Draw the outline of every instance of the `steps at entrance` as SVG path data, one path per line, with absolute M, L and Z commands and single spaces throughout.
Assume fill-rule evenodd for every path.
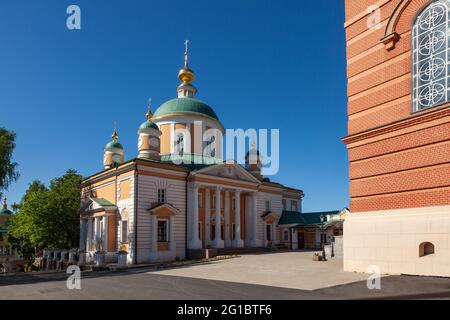
M 242 248 L 226 248 L 218 249 L 217 251 L 217 255 L 221 256 L 222 255 L 233 255 L 246 254 L 257 253 L 266 252 L 270 251 L 270 249 L 262 247 L 246 247 Z

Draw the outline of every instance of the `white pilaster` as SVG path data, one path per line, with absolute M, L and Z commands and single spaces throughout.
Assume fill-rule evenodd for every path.
M 211 216 L 210 214 L 211 210 L 210 191 L 211 190 L 207 189 L 205 191 L 205 245 L 211 245 L 211 237 L 210 233 L 211 229 Z
M 157 221 L 157 217 L 154 215 L 152 215 L 151 218 L 151 249 L 150 251 L 155 254 L 156 254 L 158 250 L 158 238 Z
M 249 222 L 250 224 L 251 236 L 252 234 L 250 246 L 255 247 L 261 246 L 261 244 L 258 238 L 257 225 L 258 212 L 257 211 L 257 192 L 252 192 L 250 198 L 250 220 Z
M 291 231 L 292 246 L 292 250 L 297 250 L 298 248 L 298 239 L 297 230 L 296 228 L 292 228 Z
M 240 248 L 244 246 L 244 242 L 241 238 L 241 229 L 240 220 L 241 222 L 240 215 L 240 195 L 241 191 L 240 190 L 236 190 L 235 195 L 235 215 L 234 219 L 235 225 L 235 237 L 233 240 L 233 247 Z
M 199 237 L 198 228 L 199 219 L 198 196 L 199 185 L 195 183 L 190 183 L 188 190 L 190 202 L 189 207 L 189 213 L 188 234 L 190 235 L 189 239 L 188 248 L 191 249 L 202 249 L 202 242 Z
M 224 248 L 224 242 L 222 238 L 221 231 L 221 191 L 222 191 L 221 187 L 216 187 L 215 194 L 215 238 L 213 241 L 213 247 L 218 248 Z
M 86 251 L 92 251 L 93 233 L 93 225 L 94 219 L 92 218 L 88 218 L 87 223 L 88 224 L 87 229 L 87 242 L 86 240 L 87 246 Z
M 86 218 L 82 218 L 81 220 L 80 218 L 80 251 L 85 252 L 87 248 L 87 220 Z
M 276 239 L 276 224 L 274 221 L 272 224 L 272 246 L 274 247 L 277 242 Z
M 109 227 L 108 229 L 109 221 L 109 216 L 105 216 L 107 215 L 103 216 L 103 251 L 108 252 L 108 239 L 109 241 L 108 233 Z
M 174 216 L 171 216 L 169 220 L 169 236 L 170 234 L 169 243 L 169 251 L 174 251 L 176 248 L 175 235 L 174 231 L 174 227 L 175 223 L 174 224 L 175 218 Z
M 94 217 L 93 223 L 94 233 L 93 239 L 95 240 L 93 242 L 94 246 L 94 251 L 96 251 L 100 250 L 99 245 L 99 219 L 98 217 Z
M 231 246 L 230 229 L 230 193 L 229 191 L 225 191 L 225 213 L 224 211 L 225 219 L 224 225 L 225 241 L 225 247 L 229 247 Z

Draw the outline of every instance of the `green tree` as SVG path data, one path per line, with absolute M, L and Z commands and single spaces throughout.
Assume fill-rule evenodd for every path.
M 52 180 L 48 189 L 39 181 L 33 181 L 21 201 L 19 213 L 12 218 L 10 224 L 8 233 L 9 241 L 19 249 L 19 253 L 31 263 L 36 252 L 43 248 L 55 248 L 68 249 L 78 246 L 79 232 L 79 219 L 78 210 L 80 202 L 80 184 L 83 178 L 74 170 L 68 170 L 62 177 Z
M 0 197 L 2 196 L 2 192 L 8 189 L 9 185 L 13 182 L 17 180 L 19 176 L 17 169 L 17 163 L 12 161 L 12 154 L 15 147 L 15 142 L 16 134 L 3 128 L 0 128 Z
M 19 214 L 15 214 L 9 221 L 9 226 L 7 236 L 7 240 L 14 248 L 18 249 L 18 253 L 26 260 L 28 265 L 32 262 L 37 249 L 39 247 L 37 239 L 40 233 L 37 229 L 40 227 L 39 222 L 39 217 L 43 215 L 44 208 L 48 191 L 44 184 L 37 180 L 34 180 L 29 186 L 21 201 Z

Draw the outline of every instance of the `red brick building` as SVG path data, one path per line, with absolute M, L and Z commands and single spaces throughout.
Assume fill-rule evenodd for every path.
M 351 207 L 351 214 L 345 224 L 344 255 L 344 269 L 351 271 L 365 271 L 369 265 L 376 265 L 385 273 L 400 273 L 450 276 L 450 34 L 450 0 L 345 0 L 346 14 L 347 67 L 348 81 L 348 134 L 343 140 L 348 147 Z

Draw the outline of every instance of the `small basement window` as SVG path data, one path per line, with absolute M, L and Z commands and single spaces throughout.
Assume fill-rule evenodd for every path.
M 425 243 L 421 243 L 419 247 L 419 257 L 422 257 L 430 255 L 435 253 L 435 249 L 434 244 L 433 244 L 429 242 L 423 242 Z

